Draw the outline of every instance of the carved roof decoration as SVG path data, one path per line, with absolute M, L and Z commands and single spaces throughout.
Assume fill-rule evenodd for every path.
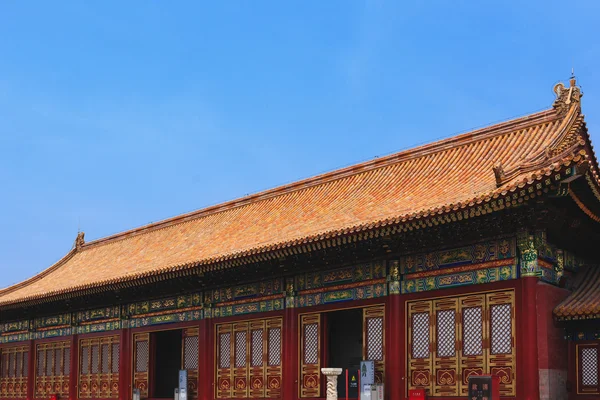
M 205 272 L 307 252 L 325 246 L 333 246 L 399 230 L 417 229 L 485 214 L 542 195 L 541 186 L 570 167 L 585 175 L 588 183 L 598 194 L 599 182 L 598 166 L 589 138 L 580 106 L 581 92 L 572 80 L 570 88 L 555 85 L 556 100 L 550 109 L 307 179 L 97 240 L 85 242 L 83 233 L 77 238 L 74 249 L 56 264 L 28 280 L 0 291 L 0 307 L 47 301 L 133 284 L 141 280 L 157 280 L 199 272 Z
M 85 233 L 83 232 L 78 232 L 78 234 L 74 243 L 74 247 L 77 251 L 81 250 L 81 249 L 85 243 L 85 238 L 84 240 Z

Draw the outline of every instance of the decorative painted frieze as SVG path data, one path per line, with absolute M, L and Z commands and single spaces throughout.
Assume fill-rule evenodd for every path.
M 451 268 L 444 270 L 444 273 L 428 274 L 423 273 L 407 275 L 403 281 L 401 287 L 402 293 L 411 293 L 428 291 L 469 285 L 480 284 L 517 279 L 517 267 L 513 258 L 506 260 L 500 260 L 468 266 Z
M 295 307 L 307 307 L 346 301 L 371 299 L 387 296 L 387 286 L 385 278 L 381 278 L 368 283 L 359 283 L 336 286 L 328 289 L 330 290 L 317 289 L 302 291 L 295 297 Z
M 242 285 L 226 288 L 216 289 L 208 292 L 208 298 L 206 295 L 204 300 L 214 304 L 247 299 L 258 298 L 283 293 L 284 291 L 283 279 L 276 279 L 267 281 Z
M 487 262 L 493 261 L 510 259 L 516 257 L 515 238 L 500 238 L 457 248 L 441 250 L 418 254 L 405 256 L 400 258 L 400 272 L 404 275 L 427 271 L 433 271 L 460 266 L 480 264 Z
M 384 278 L 386 274 L 384 261 L 377 261 L 354 266 L 326 271 L 319 271 L 302 274 L 295 277 L 295 290 L 299 292 L 305 290 L 324 288 L 337 285 L 368 281 L 370 280 Z

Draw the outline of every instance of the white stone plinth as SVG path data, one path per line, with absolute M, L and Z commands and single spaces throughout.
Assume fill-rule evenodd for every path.
M 322 368 L 321 371 L 327 378 L 327 400 L 338 400 L 337 385 L 337 381 L 338 377 L 342 372 L 342 368 Z

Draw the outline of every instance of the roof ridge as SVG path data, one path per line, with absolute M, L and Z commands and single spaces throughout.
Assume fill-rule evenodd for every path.
M 130 237 L 152 232 L 212 215 L 285 194 L 334 181 L 365 172 L 443 151 L 451 147 L 454 148 L 466 145 L 492 137 L 501 136 L 515 131 L 515 127 L 520 125 L 519 130 L 534 124 L 538 124 L 545 119 L 551 121 L 560 118 L 554 109 L 550 108 L 520 117 L 493 124 L 454 136 L 417 146 L 381 157 L 320 174 L 262 191 L 246 196 L 227 201 L 196 210 L 171 217 L 87 242 L 81 246 L 80 252 L 102 245 L 120 241 Z

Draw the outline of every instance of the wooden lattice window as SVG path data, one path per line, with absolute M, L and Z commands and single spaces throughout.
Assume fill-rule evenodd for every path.
M 120 355 L 119 346 L 119 336 L 110 336 L 108 337 L 100 337 L 80 340 L 79 385 L 78 383 L 79 394 L 79 398 L 118 398 L 119 394 L 119 359 Z
M 182 368 L 187 370 L 188 376 L 188 396 L 190 399 L 194 399 L 198 397 L 198 376 L 199 354 L 199 332 L 198 328 L 189 328 L 183 330 L 183 351 Z
M 300 332 L 301 336 L 300 347 L 300 359 L 301 363 L 299 372 L 300 376 L 300 397 L 304 398 L 319 397 L 321 392 L 321 373 L 320 369 L 321 363 L 320 355 L 321 351 L 321 315 L 317 313 L 313 314 L 300 315 Z
M 148 398 L 149 372 L 150 348 L 150 333 L 141 333 L 139 334 L 135 334 L 133 340 L 133 374 L 134 388 L 139 390 L 141 398 Z
M 281 339 L 282 319 L 278 318 L 246 321 L 216 325 L 216 357 L 217 365 L 215 394 L 217 398 L 281 398 L 282 371 L 281 360 L 282 343 Z
M 384 383 L 385 361 L 385 309 L 382 304 L 381 306 L 368 307 L 363 309 L 363 327 L 364 331 L 363 354 L 363 359 L 375 361 L 375 377 L 376 383 Z
M 3 348 L 0 353 L 0 398 L 25 398 L 27 394 L 29 359 L 29 354 L 28 347 L 24 346 L 12 347 Z
M 68 396 L 69 390 L 70 372 L 70 341 L 59 341 L 40 344 L 36 345 L 36 362 L 35 393 L 36 397 L 47 397 L 53 394 L 61 396 Z
M 600 376 L 599 372 L 600 358 L 600 342 L 591 343 L 579 344 L 576 346 L 577 350 L 577 394 L 595 395 L 600 394 Z
M 500 377 L 500 391 L 502 396 L 514 396 L 516 372 L 514 318 L 514 291 L 508 290 L 481 294 L 408 302 L 409 333 L 406 346 L 410 349 L 408 362 L 409 378 L 409 388 L 427 388 L 431 397 L 450 397 L 467 396 L 469 375 L 491 374 Z

